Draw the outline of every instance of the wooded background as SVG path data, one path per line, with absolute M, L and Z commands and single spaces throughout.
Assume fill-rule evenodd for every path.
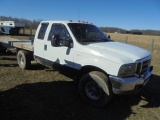
M 121 28 L 113 27 L 109 27 L 103 26 L 105 27 L 100 27 L 101 30 L 107 33 L 115 33 L 130 34 L 145 35 L 149 35 L 160 36 L 160 30 L 140 30 L 136 29 L 130 30 L 126 30 Z M 37 28 L 39 24 L 42 20 L 43 19 L 34 20 L 30 20 L 22 18 L 17 18 L 2 16 L 0 16 L 0 21 L 12 21 L 21 22 L 25 23 L 25 28 L 28 29 L 37 29 Z

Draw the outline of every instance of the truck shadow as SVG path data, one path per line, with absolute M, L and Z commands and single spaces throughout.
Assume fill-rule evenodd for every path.
M 3 120 L 11 120 L 9 119 L 16 120 L 28 119 L 39 120 L 67 120 L 88 120 L 95 119 L 100 120 L 113 119 L 117 119 L 122 120 L 128 118 L 132 114 L 137 114 L 132 110 L 132 106 L 138 105 L 141 101 L 145 101 L 146 104 L 142 105 L 138 107 L 152 108 L 156 108 L 160 107 L 160 98 L 159 94 L 160 90 L 160 76 L 154 75 L 149 84 L 138 94 L 133 96 L 123 96 L 115 95 L 113 99 L 106 107 L 102 108 L 98 108 L 91 106 L 86 103 L 84 103 L 80 96 L 78 92 L 78 88 L 76 86 L 73 81 L 61 81 L 61 80 L 50 82 L 44 82 L 29 84 L 25 84 L 19 85 L 12 89 L 0 92 L 0 106 L 1 104 L 0 111 L 1 111 L 0 118 Z
M 43 70 L 48 69 L 48 68 L 44 66 L 37 63 L 32 63 L 31 68 L 30 66 L 29 70 Z
M 157 108 L 155 107 L 160 107 L 160 101 L 159 103 L 160 99 L 160 86 L 159 88 L 160 82 L 160 76 L 158 75 L 153 75 L 151 79 L 147 84 L 141 92 L 140 95 L 145 97 L 143 99 L 143 100 L 148 101 L 149 101 L 146 105 L 142 105 L 142 107 L 146 108 L 150 108 L 154 107 Z

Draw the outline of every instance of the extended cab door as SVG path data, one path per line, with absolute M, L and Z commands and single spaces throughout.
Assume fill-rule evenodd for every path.
M 61 24 L 55 23 L 51 25 L 51 29 L 49 33 L 48 38 L 49 39 L 45 40 L 45 45 L 46 47 L 44 51 L 44 55 L 45 59 L 50 60 L 48 61 L 54 62 L 59 64 L 64 65 L 71 67 L 73 66 L 73 58 L 74 52 L 73 48 L 65 46 L 52 47 L 54 46 L 51 45 L 51 40 L 55 35 L 59 35 L 61 41 L 65 41 L 70 40 L 68 41 L 73 42 L 67 29 L 64 24 Z
M 38 57 L 43 58 L 44 56 L 44 46 L 45 48 L 44 43 L 46 35 L 46 31 L 48 27 L 49 23 L 41 23 L 38 28 L 39 29 L 36 29 L 40 31 L 37 31 L 34 39 L 34 55 Z

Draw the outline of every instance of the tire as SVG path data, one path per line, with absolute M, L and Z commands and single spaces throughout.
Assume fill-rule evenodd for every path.
M 82 77 L 79 83 L 79 91 L 81 96 L 84 100 L 85 101 L 93 105 L 98 107 L 102 107 L 106 105 L 112 98 L 113 94 L 111 87 L 111 83 L 110 85 L 108 78 L 104 73 L 98 71 L 94 71 L 92 72 L 91 72 L 87 74 Z
M 31 65 L 31 60 L 28 52 L 23 50 L 19 50 L 21 51 L 18 51 L 17 57 L 17 61 L 20 68 L 25 69 L 29 69 Z

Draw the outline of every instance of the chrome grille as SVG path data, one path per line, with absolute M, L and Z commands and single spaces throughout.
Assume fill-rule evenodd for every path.
M 137 60 L 136 63 L 137 64 L 136 71 L 136 76 L 137 74 L 140 78 L 141 75 L 145 75 L 148 71 L 150 67 L 151 61 L 151 56 L 147 57 L 143 59 Z

